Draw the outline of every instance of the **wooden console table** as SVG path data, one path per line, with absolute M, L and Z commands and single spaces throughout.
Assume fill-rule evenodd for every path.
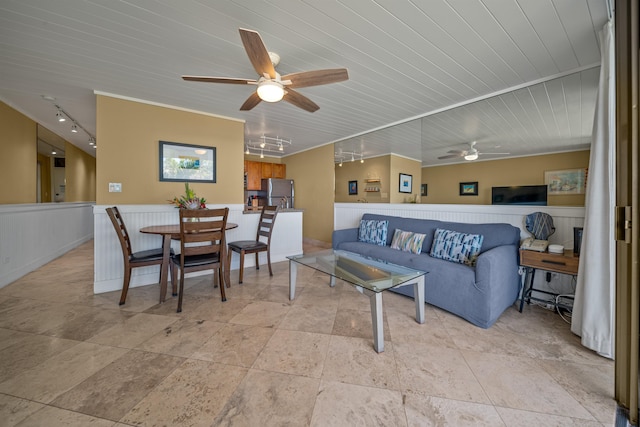
M 520 265 L 526 269 L 523 291 L 519 311 L 522 312 L 525 300 L 529 303 L 532 300 L 547 302 L 546 300 L 530 296 L 533 291 L 550 295 L 557 296 L 557 294 L 547 291 L 533 288 L 536 269 L 570 275 L 577 276 L 579 263 L 579 257 L 573 254 L 572 250 L 565 250 L 563 254 L 556 254 L 520 249 Z

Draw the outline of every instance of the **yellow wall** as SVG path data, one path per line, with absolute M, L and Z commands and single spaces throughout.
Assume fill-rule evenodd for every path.
M 96 200 L 98 204 L 162 204 L 176 196 L 184 195 L 184 182 L 159 182 L 159 140 L 165 141 L 216 147 L 216 183 L 190 183 L 191 187 L 199 197 L 204 197 L 209 204 L 243 203 L 244 137 L 244 122 L 232 120 L 105 96 L 97 95 L 97 151 Z M 122 184 L 122 193 L 108 193 L 108 186 L 110 182 Z
M 389 203 L 389 196 L 390 184 L 389 180 L 390 172 L 390 156 L 386 155 L 373 158 L 367 159 L 362 163 L 358 160 L 353 162 L 349 161 L 343 162 L 342 167 L 335 163 L 335 202 L 356 202 L 359 200 L 365 200 L 371 203 Z M 365 188 L 373 185 L 366 182 L 367 179 L 380 179 L 379 188 L 380 192 L 366 192 Z M 348 195 L 348 181 L 357 181 L 357 195 Z
M 390 203 L 407 203 L 411 201 L 415 201 L 419 196 L 420 192 L 421 162 L 393 155 L 391 156 L 390 171 L 390 180 L 391 184 L 390 197 Z M 400 185 L 400 173 L 413 176 L 411 178 L 412 183 L 411 188 L 411 193 L 402 193 L 399 191 Z
M 333 145 L 329 144 L 321 147 L 288 156 L 283 159 L 287 170 L 287 178 L 294 180 L 295 202 L 295 208 L 304 209 L 303 218 L 303 234 L 304 238 L 330 243 L 333 226 L 334 213 L 333 208 L 334 186 L 334 175 L 333 166 L 334 158 Z
M 422 183 L 428 184 L 428 196 L 420 198 L 422 203 L 448 204 L 491 204 L 491 187 L 497 186 L 537 185 L 544 184 L 544 171 L 587 168 L 589 164 L 589 150 L 574 152 L 498 160 L 473 162 L 444 166 L 428 167 L 422 168 Z M 548 196 L 548 204 L 558 206 L 584 206 L 585 196 L 581 195 Z M 478 196 L 459 196 L 459 182 L 478 182 Z
M 0 169 L 0 180 L 3 184 L 0 190 L 0 204 L 36 203 L 37 186 L 37 123 L 0 101 L 0 151 L 2 155 L 3 163 Z
M 401 203 L 408 202 L 413 199 L 414 195 L 419 195 L 420 186 L 421 168 L 420 162 L 393 155 L 387 155 L 366 159 L 362 164 L 358 159 L 354 162 L 344 161 L 341 167 L 338 163 L 334 165 L 336 183 L 335 196 L 335 203 L 345 202 L 350 203 L 364 201 L 372 203 Z M 399 193 L 399 179 L 400 173 L 412 175 L 412 193 Z M 348 182 L 357 180 L 358 195 L 348 195 Z M 377 187 L 381 188 L 379 192 L 368 192 L 364 190 L 368 187 Z M 367 179 L 380 179 L 380 183 L 368 183 Z
M 65 202 L 73 202 L 96 201 L 96 159 L 77 147 L 70 143 L 66 142 L 65 147 L 65 169 L 66 187 Z

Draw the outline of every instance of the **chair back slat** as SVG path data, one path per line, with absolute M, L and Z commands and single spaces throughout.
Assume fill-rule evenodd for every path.
M 181 248 L 181 257 L 196 255 L 213 254 L 220 253 L 225 244 L 225 231 L 228 215 L 229 208 L 223 208 L 219 209 L 209 209 L 193 210 L 181 209 L 180 214 Z
M 264 206 L 260 217 L 257 231 L 256 240 L 260 241 L 262 236 L 266 238 L 266 243 L 269 245 L 275 221 L 277 214 L 277 206 Z
M 127 260 L 131 258 L 132 252 L 131 244 L 127 230 L 121 215 L 117 207 L 115 206 L 105 210 L 112 223 L 113 226 L 117 234 L 123 253 Z

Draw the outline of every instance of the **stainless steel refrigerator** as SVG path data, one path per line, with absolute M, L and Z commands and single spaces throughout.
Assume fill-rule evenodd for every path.
M 290 179 L 283 179 L 270 178 L 261 180 L 261 190 L 258 195 L 259 197 L 259 201 L 264 205 L 274 205 L 283 208 L 294 208 L 294 182 Z

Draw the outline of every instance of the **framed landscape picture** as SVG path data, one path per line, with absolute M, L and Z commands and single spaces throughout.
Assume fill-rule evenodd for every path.
M 216 148 L 212 147 L 187 144 L 163 141 L 159 141 L 159 181 L 187 182 L 201 182 L 216 183 Z
M 477 196 L 478 194 L 478 182 L 460 182 L 459 187 L 459 195 L 462 196 Z
M 560 170 L 552 171 L 545 171 L 545 183 L 548 187 L 548 195 L 555 195 L 578 194 L 584 194 L 586 185 L 586 169 L 581 169 Z

